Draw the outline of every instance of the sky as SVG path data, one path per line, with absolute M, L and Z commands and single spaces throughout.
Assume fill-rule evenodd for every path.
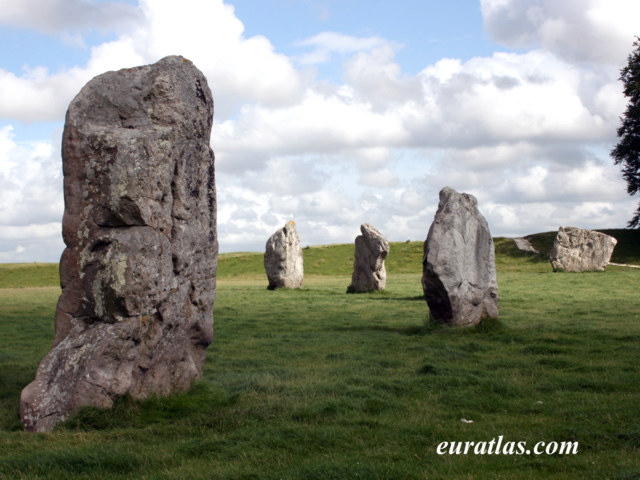
M 268 237 L 289 220 L 295 220 L 302 246 L 353 242 L 362 223 L 371 223 L 391 241 L 424 240 L 436 212 L 439 191 L 446 186 L 475 195 L 493 235 L 515 237 L 570 226 L 586 228 L 623 228 L 632 216 L 639 199 L 628 196 L 619 168 L 608 154 L 617 141 L 616 131 L 626 104 L 618 78 L 640 30 L 640 3 L 636 0 L 301 0 L 25 0 L 0 0 L 0 193 L 0 262 L 58 262 L 63 249 L 61 222 L 64 209 L 60 147 L 65 112 L 71 100 L 91 78 L 106 71 L 152 63 L 170 54 L 186 56 L 206 75 L 214 97 L 215 112 L 211 143 L 216 159 L 220 251 L 262 251 Z

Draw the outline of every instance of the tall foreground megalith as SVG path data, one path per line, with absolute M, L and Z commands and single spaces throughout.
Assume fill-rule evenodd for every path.
M 477 200 L 471 195 L 445 187 L 440 191 L 438 209 L 424 245 L 422 286 L 431 316 L 434 320 L 456 326 L 469 326 L 477 324 L 485 317 L 498 317 L 498 301 L 494 246 L 487 222 L 477 208 Z
M 27 431 L 49 431 L 81 406 L 110 407 L 115 398 L 129 393 L 134 399 L 186 389 L 202 373 L 206 349 L 213 339 L 213 315 L 217 262 L 216 200 L 213 153 L 209 145 L 213 114 L 213 99 L 205 77 L 189 60 L 173 55 L 151 65 L 105 73 L 91 80 L 72 101 L 67 112 L 62 144 L 65 208 L 62 233 L 66 246 L 60 262 L 61 292 L 55 316 L 55 336 L 52 349 L 40 363 L 35 380 L 23 389 L 20 401 L 20 416 Z

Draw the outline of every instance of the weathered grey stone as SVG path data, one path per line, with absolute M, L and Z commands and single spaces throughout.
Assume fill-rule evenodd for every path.
M 356 237 L 355 242 L 355 251 L 354 268 L 352 276 L 352 281 L 347 291 L 351 293 L 360 292 L 366 292 L 376 290 L 384 290 L 386 285 L 386 271 L 384 261 L 388 254 L 390 249 L 389 243 L 381 233 L 370 224 L 366 223 L 360 226 L 362 234 Z
M 264 258 L 264 264 L 269 283 L 268 289 L 273 289 L 281 287 L 292 288 L 300 288 L 303 281 L 303 255 L 299 237 L 296 230 L 294 221 L 289 221 L 285 226 L 277 230 L 267 241 Z
M 477 324 L 485 317 L 497 318 L 498 314 L 498 302 L 494 247 L 492 238 L 486 221 L 477 209 L 477 200 L 471 195 L 457 192 L 448 186 L 441 190 L 438 209 L 424 245 L 423 270 L 422 284 L 426 300 L 429 306 L 432 319 L 455 326 L 468 326 Z
M 217 260 L 216 201 L 213 154 L 209 145 L 213 113 L 213 100 L 205 77 L 190 61 L 174 55 L 151 65 L 105 73 L 91 80 L 72 101 L 67 112 L 62 145 L 65 206 L 62 235 L 66 244 L 60 263 L 62 293 L 56 309 L 54 345 L 39 366 L 35 380 L 22 390 L 20 416 L 27 431 L 47 431 L 82 406 L 110 407 L 116 397 L 128 394 L 138 399 L 154 394 L 164 395 L 187 388 L 202 373 L 206 348 L 212 340 Z
M 600 232 L 571 227 L 560 227 L 550 254 L 551 265 L 554 271 L 561 270 L 569 272 L 603 271 L 609 262 L 617 241 L 615 238 Z
M 531 243 L 527 238 L 515 238 L 514 241 L 516 245 L 516 246 L 520 251 L 534 253 L 539 253 L 539 252 Z

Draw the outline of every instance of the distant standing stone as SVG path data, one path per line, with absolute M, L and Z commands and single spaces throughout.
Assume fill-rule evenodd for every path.
M 297 233 L 294 221 L 289 221 L 285 226 L 277 230 L 267 241 L 264 258 L 264 264 L 269 283 L 268 289 L 273 289 L 281 287 L 292 288 L 300 288 L 303 281 L 303 255 L 299 237 Z
M 494 247 L 492 238 L 486 221 L 477 209 L 477 200 L 472 195 L 457 192 L 446 186 L 440 193 L 438 209 L 424 245 L 422 286 L 432 319 L 455 326 L 469 326 L 477 324 L 485 317 L 497 318 L 498 314 L 498 302 Z
M 202 374 L 206 349 L 213 339 L 213 315 L 217 262 L 216 199 L 213 152 L 209 146 L 214 104 L 205 76 L 188 60 L 174 55 L 151 65 L 108 72 L 91 80 L 72 101 L 67 111 L 62 144 L 65 207 L 62 232 L 66 247 L 59 262 L 62 292 L 57 305 L 53 347 L 40 364 L 35 379 L 21 391 L 20 417 L 27 431 L 48 431 L 83 406 L 110 407 L 116 397 L 128 394 L 137 399 L 186 389 Z
M 609 262 L 617 242 L 615 238 L 600 232 L 572 227 L 560 227 L 550 254 L 551 265 L 554 271 L 561 270 L 569 272 L 603 271 Z
M 355 251 L 354 268 L 352 276 L 352 282 L 347 291 L 351 293 L 354 292 L 366 292 L 376 290 L 384 290 L 386 285 L 386 273 L 384 261 L 388 254 L 390 249 L 389 243 L 381 233 L 370 224 L 366 223 L 360 226 L 362 234 L 356 237 L 355 242 Z
M 534 253 L 539 253 L 539 252 L 531 243 L 527 238 L 514 238 L 514 243 L 515 241 L 516 246 L 520 251 Z

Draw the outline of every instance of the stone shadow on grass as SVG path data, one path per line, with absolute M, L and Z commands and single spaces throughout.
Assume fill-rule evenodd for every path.
M 400 297 L 384 296 L 379 293 L 377 293 L 371 296 L 371 300 L 394 301 L 420 301 L 425 302 L 425 297 L 423 295 Z M 364 292 L 367 293 L 373 293 L 371 292 Z
M 332 330 L 339 331 L 379 331 L 395 333 L 408 336 L 427 335 L 442 332 L 457 332 L 467 334 L 490 334 L 504 331 L 506 327 L 499 319 L 485 318 L 478 325 L 463 328 L 453 327 L 447 325 L 427 318 L 421 325 L 397 326 L 374 325 L 356 326 L 342 326 L 333 328 Z

